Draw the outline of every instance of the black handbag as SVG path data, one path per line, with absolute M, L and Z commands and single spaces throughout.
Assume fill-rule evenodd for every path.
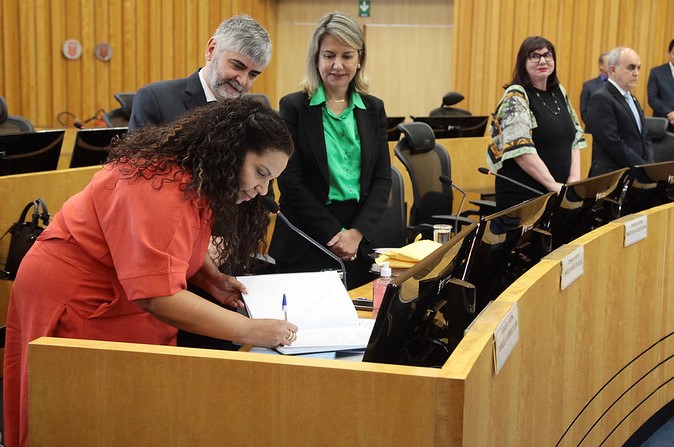
M 14 280 L 20 263 L 25 255 L 32 246 L 37 238 L 48 224 L 50 219 L 46 204 L 43 199 L 39 198 L 32 202 L 28 203 L 23 210 L 18 221 L 11 226 L 2 237 L 3 238 L 9 233 L 11 236 L 7 258 L 2 274 L 2 279 Z M 33 210 L 29 221 L 25 221 L 31 208 Z M 41 221 L 43 226 L 39 226 Z

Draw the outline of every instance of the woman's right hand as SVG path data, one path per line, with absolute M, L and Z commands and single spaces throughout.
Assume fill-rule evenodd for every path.
M 267 319 L 250 319 L 249 328 L 242 341 L 246 344 L 261 347 L 274 348 L 280 346 L 288 346 L 295 340 L 298 327 L 294 324 L 283 320 Z

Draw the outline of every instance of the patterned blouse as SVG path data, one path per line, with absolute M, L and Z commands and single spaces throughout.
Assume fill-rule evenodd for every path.
M 507 88 L 492 117 L 490 128 L 491 140 L 487 152 L 487 162 L 491 170 L 495 172 L 501 168 L 504 161 L 528 153 L 537 153 L 532 137 L 532 129 L 537 128 L 537 122 L 529 106 L 529 100 L 525 89 L 519 85 L 512 85 Z M 576 131 L 571 149 L 583 149 L 587 147 L 583 132 L 576 114 L 569 101 L 565 90 L 560 84 L 559 86 Z

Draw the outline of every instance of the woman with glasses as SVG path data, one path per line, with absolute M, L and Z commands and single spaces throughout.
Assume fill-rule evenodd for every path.
M 570 103 L 566 92 L 557 78 L 555 48 L 551 42 L 541 36 L 527 37 L 522 43 L 518 53 L 512 81 L 508 84 L 492 120 L 492 142 L 488 148 L 487 157 L 491 170 L 525 184 L 543 193 L 550 191 L 559 193 L 562 184 L 580 180 L 580 157 L 579 150 L 587 146 L 576 113 Z M 498 176 L 495 183 L 497 209 L 504 209 L 535 197 L 536 194 Z

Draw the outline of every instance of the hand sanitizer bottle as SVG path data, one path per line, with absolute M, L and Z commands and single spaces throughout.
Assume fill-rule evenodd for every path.
M 391 270 L 390 266 L 388 262 L 383 262 L 380 268 L 380 277 L 373 281 L 373 317 L 376 317 L 378 313 L 381 306 L 382 302 L 387 286 L 391 281 Z

